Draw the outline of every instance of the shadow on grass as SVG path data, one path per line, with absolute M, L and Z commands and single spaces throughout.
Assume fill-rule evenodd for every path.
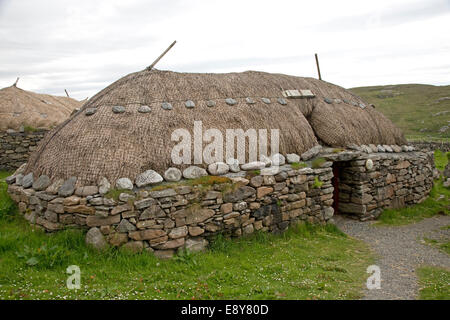
M 114 248 L 101 252 L 85 246 L 83 230 L 66 230 L 49 235 L 31 226 L 21 216 L 9 216 L 0 219 L 0 298 L 5 299 L 215 299 L 355 299 L 360 297 L 367 276 L 365 270 L 374 261 L 366 244 L 348 237 L 333 225 L 322 226 L 303 224 L 291 227 L 286 233 L 275 235 L 259 232 L 247 237 L 227 239 L 222 236 L 217 237 L 206 252 L 196 253 L 181 252 L 172 260 L 160 260 L 147 252 L 136 254 Z M 64 284 L 68 276 L 64 269 L 73 264 L 80 267 L 82 274 L 82 288 L 76 291 L 67 289 Z
M 450 270 L 446 269 L 428 266 L 424 266 L 417 270 L 417 274 L 419 278 L 419 299 L 424 300 L 450 300 Z
M 446 215 L 450 215 L 450 189 L 443 186 L 443 179 L 441 178 L 438 180 L 434 181 L 434 185 L 427 199 L 422 203 L 412 206 L 400 209 L 388 209 L 383 211 L 375 225 L 379 226 L 388 225 L 402 225 L 420 221 L 420 220 L 434 216 L 438 214 Z M 450 152 L 444 153 L 437 149 L 434 154 L 436 167 L 441 170 L 447 165 Z

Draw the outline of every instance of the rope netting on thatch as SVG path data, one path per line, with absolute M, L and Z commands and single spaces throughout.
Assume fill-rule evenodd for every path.
M 376 130 L 377 134 L 368 136 L 376 143 L 391 143 L 394 130 L 392 123 L 370 107 L 363 109 L 353 106 L 346 106 L 342 103 L 327 105 L 322 102 L 325 97 L 353 100 L 356 104 L 364 101 L 338 86 L 314 79 L 259 72 L 217 74 L 192 74 L 153 70 L 146 70 L 128 75 L 109 86 L 90 99 L 80 112 L 47 135 L 28 162 L 27 171 L 32 171 L 37 175 L 46 174 L 53 178 L 65 178 L 77 175 L 80 184 L 96 183 L 103 175 L 112 182 L 121 177 L 133 178 L 147 169 L 157 170 L 161 175 L 168 167 L 187 167 L 174 165 L 171 160 L 171 151 L 178 142 L 170 140 L 174 129 L 187 129 L 193 138 L 193 121 L 202 121 L 204 131 L 208 129 L 219 129 L 225 138 L 225 129 L 267 129 L 269 138 L 271 129 L 280 129 L 280 143 L 279 150 L 281 154 L 294 153 L 300 154 L 318 144 L 314 132 L 327 144 L 343 146 L 351 142 L 360 142 L 354 138 Z M 286 99 L 287 105 L 278 104 L 277 99 L 282 97 L 282 90 L 309 89 L 317 96 L 312 99 Z M 139 113 L 138 108 L 144 104 L 152 108 L 150 113 Z M 111 111 L 113 106 L 125 106 L 125 112 L 116 114 Z M 160 106 L 164 101 L 172 104 L 173 110 L 165 110 Z M 87 108 L 96 108 L 96 113 L 90 116 L 84 115 Z M 186 108 L 185 103 L 188 99 L 194 102 L 194 108 Z M 224 101 L 232 97 L 237 103 L 231 106 Z M 246 101 L 247 96 L 257 102 L 249 105 Z M 210 100 L 216 102 L 214 107 L 207 106 Z M 262 98 L 271 99 L 269 104 L 262 102 Z M 312 120 L 313 130 L 305 117 Z M 399 131 L 396 138 L 401 139 Z M 270 139 L 268 143 L 270 155 Z
M 402 145 L 407 143 L 401 131 L 388 119 L 383 114 L 368 106 L 364 109 L 351 105 L 343 103 L 335 104 L 328 104 L 323 101 L 318 101 L 311 115 L 309 121 L 319 139 L 331 146 L 346 146 L 352 143 L 359 145 L 366 144 L 375 144 Z
M 34 128 L 50 128 L 59 124 L 68 118 L 73 110 L 81 107 L 81 102 L 71 98 L 36 93 L 20 89 L 15 86 L 0 89 L 0 130 L 13 129 L 17 130 L 22 126 L 30 126 Z

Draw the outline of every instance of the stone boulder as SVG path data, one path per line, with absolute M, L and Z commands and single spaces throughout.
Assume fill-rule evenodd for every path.
M 22 184 L 23 188 L 28 188 L 32 186 L 33 182 L 33 173 L 30 173 L 26 175 L 22 178 Z
M 285 157 L 281 154 L 277 153 L 279 154 L 274 154 L 271 159 L 272 161 L 272 165 L 275 166 L 280 166 L 285 164 Z
M 12 175 L 8 177 L 5 180 L 6 183 L 8 184 L 12 184 L 16 182 L 16 175 Z
M 123 113 L 125 112 L 125 108 L 122 106 L 113 106 L 112 109 L 113 112 L 116 113 Z
M 296 154 L 287 154 L 286 157 L 286 159 L 289 164 L 293 163 L 297 163 L 300 162 L 300 156 Z
M 229 158 L 227 161 L 228 166 L 230 171 L 236 173 L 240 171 L 240 165 L 238 160 L 237 159 Z
M 271 175 L 275 175 L 279 173 L 280 171 L 280 167 L 276 166 L 273 167 L 265 168 L 260 171 L 260 175 L 262 176 Z
M 62 179 L 57 179 L 44 191 L 49 194 L 55 195 L 57 194 L 59 189 L 62 185 L 64 182 L 64 180 Z
M 141 252 L 144 248 L 143 241 L 131 241 L 126 243 L 120 248 L 123 250 L 128 251 L 133 253 L 137 253 Z
M 265 163 L 266 165 L 266 167 L 270 167 L 272 164 L 272 160 L 268 157 L 264 155 L 261 155 L 260 157 L 260 161 Z
M 229 169 L 229 167 L 226 163 L 220 162 L 215 162 L 217 163 L 213 163 L 208 166 L 208 170 L 211 175 L 222 175 L 228 173 Z
M 109 182 L 107 178 L 103 177 L 99 180 L 98 186 L 99 188 L 99 192 L 102 196 L 103 195 L 109 192 L 110 188 L 111 188 L 111 184 Z
M 169 168 L 165 171 L 164 176 L 165 180 L 171 182 L 176 182 L 182 179 L 182 172 L 177 168 L 172 167 L 170 168 Z
M 202 168 L 195 166 L 190 166 L 183 171 L 183 174 L 184 178 L 189 179 L 195 179 L 199 178 L 203 176 L 207 176 L 208 174 L 206 170 Z
M 98 250 L 104 250 L 108 245 L 104 237 L 99 228 L 95 227 L 93 227 L 87 232 L 85 240 L 86 244 L 93 247 Z
M 162 182 L 163 180 L 162 176 L 155 171 L 153 170 L 146 170 L 146 171 L 140 174 L 136 179 L 135 184 L 136 182 L 137 187 L 143 187 L 148 185 L 155 184 Z
M 204 251 L 207 247 L 208 246 L 208 242 L 206 239 L 202 238 L 190 238 L 185 241 L 185 248 L 187 251 L 194 252 Z
M 133 188 L 133 184 L 129 178 L 119 178 L 116 182 L 116 187 L 117 189 L 121 189 L 132 190 Z
M 147 113 L 151 112 L 151 108 L 150 107 L 146 105 L 143 105 L 139 107 L 138 110 L 139 113 Z
M 73 194 L 75 190 L 75 186 L 77 179 L 76 177 L 71 177 L 65 181 L 64 182 L 58 189 L 58 195 L 63 197 L 67 197 L 72 195 Z
M 16 177 L 15 182 L 15 183 L 20 186 L 22 185 L 23 174 L 21 173 L 18 174 L 14 176 Z
M 227 202 L 236 202 L 241 201 L 256 194 L 256 190 L 254 188 L 247 186 L 244 186 L 240 187 L 234 191 L 229 193 L 224 194 L 224 201 Z
M 136 229 L 136 227 L 126 219 L 122 219 L 117 228 L 118 231 L 122 233 L 130 232 L 131 231 L 135 231 Z
M 46 175 L 41 175 L 37 180 L 33 182 L 33 189 L 37 191 L 45 190 L 51 183 L 50 178 Z
M 450 178 L 450 161 L 446 166 L 444 170 L 443 174 L 445 178 Z
M 449 188 L 450 186 L 450 178 L 447 178 L 447 179 L 443 184 L 444 187 Z
M 309 160 L 313 158 L 322 150 L 322 146 L 318 145 L 317 145 L 305 152 L 301 154 L 301 159 L 305 161 Z
M 266 163 L 265 163 L 261 161 L 255 161 L 253 162 L 252 162 L 244 164 L 241 165 L 241 169 L 247 171 L 254 170 L 258 170 L 262 169 L 266 167 Z

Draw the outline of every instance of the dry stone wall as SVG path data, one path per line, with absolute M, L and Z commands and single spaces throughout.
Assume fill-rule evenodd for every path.
M 339 212 L 355 215 L 363 220 L 377 217 L 386 208 L 399 208 L 422 202 L 428 195 L 433 185 L 433 174 L 434 164 L 432 152 L 410 152 L 406 153 L 377 153 L 369 154 L 347 162 L 335 162 L 339 169 Z
M 354 145 L 347 149 L 338 149 L 315 147 L 301 155 L 289 154 L 285 156 L 277 154 L 270 158 L 264 157 L 260 161 L 242 164 L 235 162 L 210 164 L 207 169 L 191 166 L 182 171 L 176 168 L 168 168 L 163 177 L 153 170 L 147 170 L 136 177 L 134 182 L 124 176 L 111 183 L 103 176 L 96 185 L 83 186 L 76 177 L 51 181 L 47 175 L 35 177 L 22 166 L 11 176 L 6 179 L 9 194 L 18 204 L 19 209 L 30 222 L 50 232 L 70 227 L 85 228 L 89 230 L 86 237 L 88 243 L 100 249 L 108 245 L 127 248 L 134 251 L 150 251 L 160 257 L 170 257 L 178 250 L 185 248 L 194 251 L 204 249 L 212 238 L 219 234 L 230 236 L 242 236 L 256 231 L 281 232 L 299 221 L 322 224 L 333 223 L 334 207 L 338 208 L 339 212 L 351 214 L 363 220 L 377 217 L 384 208 L 397 208 L 421 202 L 426 198 L 433 185 L 433 152 L 416 151 L 412 146 L 365 145 L 359 146 Z M 339 203 L 333 203 L 336 196 Z
M 440 142 L 420 141 L 417 141 L 409 143 L 412 145 L 416 148 L 423 151 L 427 151 L 440 150 L 444 152 L 449 152 L 450 150 L 450 142 Z
M 29 155 L 35 150 L 38 143 L 44 136 L 47 131 L 43 130 L 31 132 L 17 132 L 9 129 L 8 131 L 0 132 L 0 170 L 14 171 L 15 170 L 28 161 Z
M 288 226 L 301 220 L 313 223 L 323 223 L 332 222 L 333 212 L 333 195 L 331 162 L 326 162 L 318 169 L 307 168 L 293 169 L 290 164 L 265 172 L 255 171 L 237 172 L 224 177 L 212 177 L 202 178 L 203 184 L 193 184 L 191 180 L 183 180 L 173 185 L 158 186 L 151 189 L 139 189 L 118 191 L 110 189 L 109 182 L 104 178 L 97 186 L 87 186 L 75 188 L 76 178 L 52 182 L 44 176 L 32 180 L 29 175 L 20 176 L 20 181 L 9 180 L 8 192 L 18 204 L 20 210 L 30 222 L 50 231 L 54 231 L 69 227 L 81 227 L 89 229 L 86 240 L 98 248 L 108 245 L 123 246 L 134 251 L 148 250 L 160 257 L 170 257 L 179 249 L 186 248 L 192 251 L 204 249 L 212 238 L 218 234 L 224 234 L 228 236 L 239 236 L 253 233 L 257 230 L 272 232 L 283 232 Z

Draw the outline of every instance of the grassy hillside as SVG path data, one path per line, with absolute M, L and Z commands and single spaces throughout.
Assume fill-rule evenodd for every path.
M 404 85 L 394 85 L 352 88 L 350 90 L 372 104 L 394 122 L 398 126 L 403 130 L 407 138 L 413 140 L 424 139 L 429 140 L 450 141 L 450 86 L 437 86 L 417 84 L 406 84 Z

